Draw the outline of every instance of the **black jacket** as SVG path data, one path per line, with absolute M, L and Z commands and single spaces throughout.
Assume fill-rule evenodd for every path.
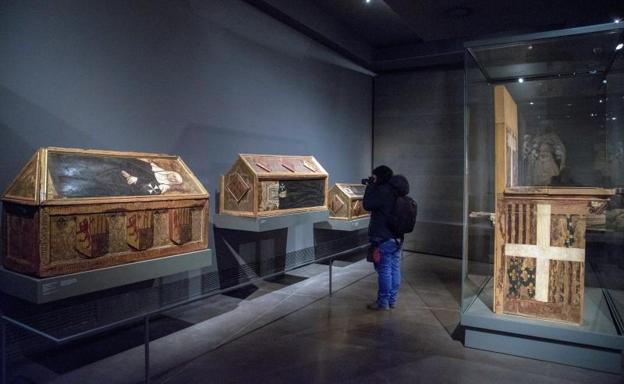
M 368 184 L 363 199 L 363 208 L 371 212 L 371 217 L 369 225 L 369 237 L 372 242 L 381 243 L 385 241 L 396 237 L 389 228 L 389 219 L 392 213 L 397 196 L 406 196 L 409 192 L 409 185 L 405 177 L 398 175 L 393 175 L 389 182 L 380 184 Z
M 396 196 L 392 188 L 388 182 L 381 184 L 368 184 L 363 198 L 363 206 L 367 211 L 371 212 L 371 216 L 369 226 L 369 237 L 372 242 L 381 243 L 394 237 L 388 226 L 388 221 L 393 209 Z

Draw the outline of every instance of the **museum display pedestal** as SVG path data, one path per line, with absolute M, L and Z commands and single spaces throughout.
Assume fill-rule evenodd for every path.
M 315 228 L 322 229 L 340 231 L 356 231 L 368 228 L 370 217 L 361 217 L 363 218 L 352 219 L 354 220 L 334 219 L 330 218 L 326 221 L 315 223 Z
M 273 216 L 255 217 L 233 216 L 234 215 L 218 214 L 214 215 L 214 225 L 219 228 L 255 232 L 262 232 L 293 227 L 303 225 L 316 223 L 328 220 L 329 214 L 327 210 L 321 211 L 305 212 Z
M 327 210 L 322 210 L 261 217 L 251 217 L 222 214 L 214 215 L 216 255 L 221 289 L 258 277 L 286 270 L 315 259 L 314 224 L 328 220 L 329 214 Z
M 520 316 L 495 314 L 485 302 L 491 302 L 492 281 L 461 316 L 461 323 L 465 330 L 465 346 L 473 348 L 525 357 L 614 373 L 622 373 L 622 353 L 624 349 L 624 337 L 618 334 L 601 288 L 586 287 L 582 325 L 566 324 L 561 322 L 540 320 Z
M 37 304 L 41 304 L 138 282 L 158 278 L 211 266 L 213 265 L 213 256 L 211 248 L 173 256 L 164 257 L 88 271 L 45 278 L 38 278 L 14 272 L 0 267 L 0 291 Z
M 251 232 L 265 232 L 283 229 L 287 229 L 288 233 L 287 236 L 286 253 L 292 252 L 313 246 L 313 227 L 315 223 L 323 222 L 328 220 L 329 214 L 327 210 L 315 211 L 263 217 L 248 217 L 219 214 L 214 215 L 214 224 L 217 228 L 240 231 Z

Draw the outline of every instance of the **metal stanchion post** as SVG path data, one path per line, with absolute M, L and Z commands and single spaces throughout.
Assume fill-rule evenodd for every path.
M 2 384 L 7 382 L 7 365 L 6 361 L 8 357 L 6 349 L 6 324 L 4 319 L 0 319 L 1 347 L 2 351 L 1 362 L 0 368 L 1 372 L 0 376 Z
M 330 259 L 329 262 L 329 295 L 330 297 L 333 295 L 332 284 L 332 273 L 333 259 Z
M 144 334 L 145 338 L 144 341 L 145 363 L 145 384 L 149 384 L 150 378 L 150 367 L 149 344 L 150 340 L 149 329 L 149 316 L 146 316 L 144 323 Z

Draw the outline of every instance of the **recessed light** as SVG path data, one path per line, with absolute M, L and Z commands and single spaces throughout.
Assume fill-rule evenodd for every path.
M 599 103 L 603 103 L 603 99 L 599 99 Z
M 569 103 L 567 105 L 568 107 L 572 107 L 573 104 Z
M 533 48 L 533 45 L 529 45 L 527 48 L 530 50 L 534 49 Z
M 616 117 L 612 117 L 612 118 L 610 119 L 614 121 L 618 119 Z
M 602 83 L 605 84 L 607 84 L 607 80 L 605 79 L 603 79 Z
M 616 46 L 615 50 L 618 51 L 622 49 L 623 47 L 624 49 L 624 43 L 620 43 Z
M 518 83 L 523 83 L 524 81 L 525 80 L 521 77 L 522 78 L 518 78 Z
M 618 18 L 616 18 L 615 20 L 614 18 L 614 23 L 619 23 L 622 21 Z

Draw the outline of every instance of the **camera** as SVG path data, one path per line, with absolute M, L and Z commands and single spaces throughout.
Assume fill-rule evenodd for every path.
M 367 178 L 365 178 L 361 180 L 361 184 L 365 185 L 372 184 L 375 182 L 374 176 L 370 176 Z

